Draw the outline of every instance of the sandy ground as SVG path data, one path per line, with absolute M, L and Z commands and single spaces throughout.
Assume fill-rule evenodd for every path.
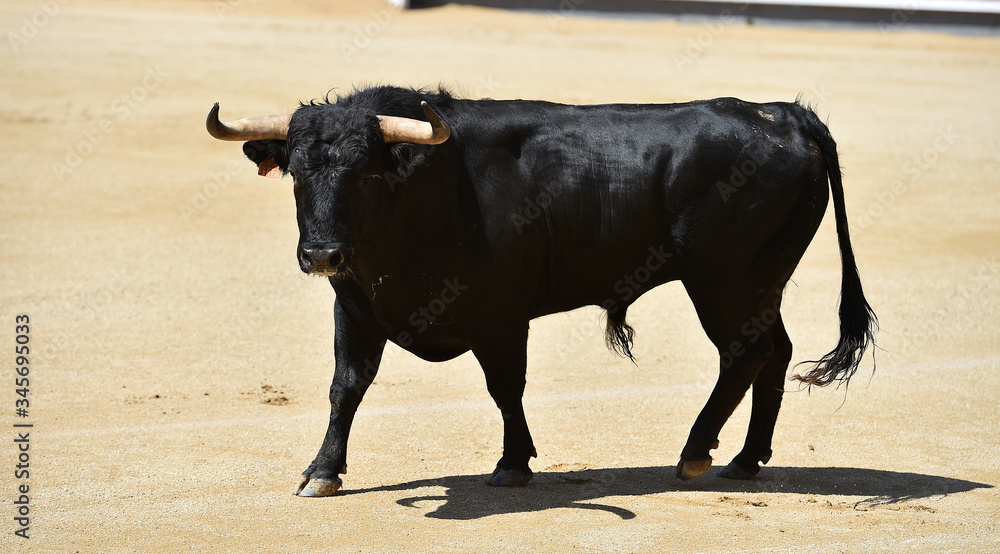
M 907 32 L 826 30 L 565 18 L 456 7 L 390 14 L 376 1 L 334 9 L 317 0 L 286 9 L 274 1 L 100 2 L 0 2 L 0 143 L 5 154 L 0 175 L 0 348 L 3 352 L 0 551 L 263 550 L 298 552 L 340 550 L 999 551 L 1000 547 L 1000 339 L 1000 39 Z M 679 285 L 667 285 L 645 296 L 629 312 L 637 332 L 637 368 L 604 349 L 597 309 L 583 309 L 538 320 L 532 325 L 526 410 L 538 450 L 535 481 L 522 490 L 497 490 L 481 484 L 500 454 L 502 423 L 472 356 L 432 365 L 392 346 L 354 424 L 344 495 L 323 499 L 294 498 L 292 488 L 320 445 L 328 412 L 326 393 L 332 374 L 332 293 L 326 281 L 301 277 L 293 254 L 297 237 L 290 180 L 259 179 L 237 144 L 214 142 L 203 130 L 204 115 L 216 100 L 228 118 L 288 111 L 300 101 L 365 83 L 449 86 L 462 95 L 578 102 L 668 102 L 728 95 L 755 101 L 803 99 L 815 105 L 840 143 L 854 242 L 867 293 L 882 322 L 877 372 L 863 370 L 849 388 L 787 393 L 775 436 L 775 456 L 756 482 L 731 482 L 711 473 L 686 484 L 674 479 L 673 468 L 690 427 L 714 384 L 716 357 Z M 840 267 L 831 210 L 786 293 L 785 318 L 798 361 L 823 355 L 836 341 Z M 30 416 L 17 418 L 13 371 L 16 315 L 30 313 Z M 741 448 L 749 411 L 744 403 L 723 431 L 716 460 L 724 464 Z M 16 479 L 15 423 L 30 422 L 30 478 Z M 30 541 L 14 536 L 19 485 L 30 485 Z

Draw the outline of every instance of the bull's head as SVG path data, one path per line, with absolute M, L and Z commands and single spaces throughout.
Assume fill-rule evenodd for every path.
M 345 272 L 349 266 L 364 220 L 366 199 L 376 196 L 375 187 L 384 187 L 383 175 L 405 175 L 413 169 L 400 170 L 399 166 L 420 163 L 424 156 L 413 145 L 438 145 L 450 137 L 450 129 L 425 101 L 422 107 L 428 121 L 376 114 L 359 106 L 339 106 L 334 104 L 304 105 L 293 114 L 264 116 L 222 123 L 218 117 L 219 105 L 215 104 L 206 121 L 208 132 L 219 140 L 245 141 L 244 152 L 260 168 L 260 174 L 274 176 L 279 172 L 293 176 L 299 232 L 297 255 L 301 271 L 310 274 L 332 276 Z

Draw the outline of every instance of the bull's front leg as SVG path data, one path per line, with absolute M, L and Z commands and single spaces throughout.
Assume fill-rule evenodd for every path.
M 501 332 L 493 333 L 471 347 L 484 371 L 489 392 L 501 412 L 504 425 L 503 454 L 487 483 L 493 486 L 524 486 L 533 476 L 528 464 L 529 458 L 537 456 L 526 421 L 521 398 L 525 389 L 527 323 L 522 328 L 515 324 Z
M 335 372 L 330 391 L 331 412 L 328 429 L 318 455 L 303 474 L 294 494 L 301 496 L 332 496 L 343 485 L 339 475 L 347 472 L 347 443 L 353 419 L 364 394 L 374 379 L 379 365 L 386 341 L 380 334 L 366 301 L 354 302 L 339 290 L 335 306 Z

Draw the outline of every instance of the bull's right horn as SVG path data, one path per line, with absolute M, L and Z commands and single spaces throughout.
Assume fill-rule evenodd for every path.
M 394 143 L 407 142 L 426 145 L 438 145 L 448 140 L 451 132 L 450 128 L 430 106 L 426 101 L 422 101 L 421 106 L 428 120 L 427 122 L 403 117 L 377 115 L 385 143 Z
M 237 120 L 224 123 L 220 122 L 218 115 L 219 109 L 219 103 L 215 103 L 206 120 L 206 127 L 210 135 L 219 140 L 236 141 L 263 140 L 286 140 L 290 121 L 292 114 L 262 116 Z

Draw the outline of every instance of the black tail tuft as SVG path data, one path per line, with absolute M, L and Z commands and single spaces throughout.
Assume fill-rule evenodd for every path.
M 633 339 L 635 332 L 633 328 L 626 323 L 626 309 L 620 307 L 617 311 L 607 313 L 607 319 L 605 340 L 608 347 L 610 349 L 620 356 L 629 358 L 634 364 L 635 362 L 632 352 Z
M 835 143 L 827 128 L 812 111 L 806 108 L 805 122 L 813 138 L 819 145 L 826 163 L 835 211 L 835 218 L 842 263 L 842 286 L 839 311 L 840 323 L 840 338 L 836 348 L 818 360 L 803 362 L 814 364 L 813 368 L 803 375 L 796 375 L 792 378 L 809 385 L 825 386 L 835 382 L 847 383 L 857 371 L 866 350 L 875 344 L 875 333 L 878 328 L 877 317 L 865 297 L 850 240 L 840 166 Z

